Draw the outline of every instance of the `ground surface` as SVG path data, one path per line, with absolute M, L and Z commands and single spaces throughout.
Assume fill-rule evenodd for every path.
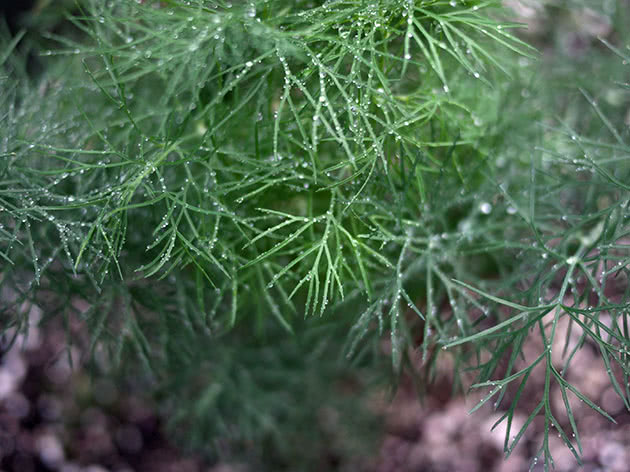
M 248 469 L 226 464 L 211 464 L 177 449 L 165 439 L 155 407 L 142 391 L 134 391 L 133 384 L 121 387 L 106 379 L 92 376 L 82 362 L 87 344 L 81 326 L 50 323 L 43 328 L 32 325 L 27 340 L 22 339 L 0 360 L 0 471 L 24 472 L 54 471 L 67 472 L 240 472 Z M 380 450 L 357 466 L 356 459 L 341 460 L 349 471 L 349 464 L 371 472 L 478 471 L 523 471 L 529 469 L 530 461 L 541 442 L 543 425 L 536 420 L 509 460 L 503 461 L 501 454 L 505 430 L 501 425 L 492 433 L 490 428 L 502 412 L 488 407 L 469 416 L 467 412 L 480 397 L 476 394 L 451 397 L 448 357 L 444 357 L 440 375 L 421 406 L 409 382 L 404 381 L 394 400 L 377 402 L 384 419 L 386 433 L 380 444 Z M 630 470 L 630 416 L 610 386 L 600 359 L 594 350 L 587 347 L 581 351 L 575 365 L 581 366 L 568 376 L 577 387 L 612 414 L 619 425 L 614 425 L 579 402 L 573 406 L 584 449 L 585 471 L 624 472 Z M 543 371 L 535 371 L 536 376 L 529 383 L 515 423 L 523 422 L 537 399 L 544 380 Z M 551 446 L 558 472 L 575 470 L 576 464 L 568 449 L 554 436 Z M 65 329 L 70 329 L 78 341 L 70 349 L 66 349 Z M 557 391 L 551 396 L 560 411 L 562 399 Z M 538 348 L 534 339 L 529 347 L 534 354 Z M 40 310 L 34 309 L 34 320 Z

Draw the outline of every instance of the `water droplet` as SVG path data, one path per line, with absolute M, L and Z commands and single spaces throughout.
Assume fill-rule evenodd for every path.
M 566 261 L 568 265 L 574 265 L 578 263 L 579 262 L 579 258 L 575 256 L 568 257 Z
M 482 211 L 480 212 L 486 215 L 490 214 L 492 210 L 492 206 L 490 203 L 486 202 L 482 202 L 479 206 L 479 210 Z

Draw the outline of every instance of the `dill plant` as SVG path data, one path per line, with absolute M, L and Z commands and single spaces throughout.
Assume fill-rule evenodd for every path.
M 612 418 L 565 379 L 576 351 L 588 345 L 598 349 L 614 389 L 628 408 L 628 288 L 611 295 L 607 287 L 627 278 L 629 137 L 621 116 L 609 117 L 585 87 L 581 111 L 554 128 L 537 126 L 553 113 L 544 103 L 545 87 L 534 78 L 535 50 L 519 40 L 498 1 L 178 1 L 148 2 L 80 1 L 65 32 L 5 40 L 1 127 L 0 241 L 3 331 L 10 337 L 28 329 L 27 303 L 46 303 L 46 316 L 80 316 L 91 330 L 91 353 L 148 376 L 172 426 L 190 445 L 217 453 L 245 453 L 260 466 L 295 467 L 307 455 L 300 446 L 321 434 L 307 461 L 316 469 L 328 433 L 316 427 L 317 410 L 327 387 L 353 379 L 352 396 L 383 381 L 383 373 L 412 373 L 421 389 L 435 376 L 438 356 L 452 357 L 456 388 L 466 386 L 462 374 L 472 361 L 476 388 L 490 388 L 478 408 L 493 398 L 507 425 L 505 451 L 508 456 L 536 416 L 543 416 L 545 435 L 538 456 L 550 468 L 549 434 L 558 434 L 580 461 L 581 447 L 569 397 L 575 396 L 606 417 Z M 534 369 L 544 369 L 546 381 L 538 403 L 521 430 L 511 431 L 511 421 L 525 385 Z M 10 54 L 20 41 L 38 50 L 45 73 L 28 81 L 21 54 Z M 552 358 L 558 323 L 567 318 L 580 341 L 565 344 L 561 367 Z M 552 383 L 560 387 L 567 412 L 562 422 L 549 403 Z M 523 344 L 535 336 L 543 340 L 539 357 L 522 358 Z M 337 389 L 329 402 L 343 412 L 358 407 Z M 365 411 L 353 415 L 356 430 L 365 430 L 371 416 Z M 89 301 L 90 310 L 76 314 L 76 299 Z M 339 439 L 339 448 L 356 451 L 357 444 Z M 523 86 L 541 94 L 524 100 Z M 622 48 L 609 44 L 614 53 L 628 56 Z M 129 354 L 143 363 L 122 362 Z M 389 354 L 381 353 L 386 338 Z

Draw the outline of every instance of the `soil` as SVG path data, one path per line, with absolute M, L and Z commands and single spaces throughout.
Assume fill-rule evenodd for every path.
M 80 322 L 65 326 L 51 321 L 40 328 L 36 323 L 42 312 L 32 306 L 28 338 L 20 337 L 0 359 L 0 472 L 247 472 L 246 466 L 230 464 L 211 464 L 200 457 L 178 449 L 166 439 L 157 407 L 132 384 L 122 386 L 104 377 L 91 375 L 92 370 L 82 364 L 88 343 Z M 489 404 L 471 415 L 467 412 L 478 402 L 482 392 L 451 396 L 452 380 L 449 356 L 442 356 L 438 377 L 421 404 L 408 378 L 404 379 L 393 401 L 376 401 L 385 422 L 385 433 L 377 453 L 357 466 L 355 459 L 345 461 L 368 472 L 472 472 L 479 471 L 514 472 L 528 470 L 542 440 L 544 428 L 541 417 L 537 417 L 509 458 L 503 459 L 505 424 L 501 424 L 491 431 L 492 426 L 509 405 L 510 392 L 496 411 Z M 608 412 L 618 422 L 616 426 L 575 398 L 570 397 L 583 447 L 584 471 L 624 472 L 630 470 L 630 416 L 611 386 L 602 362 L 595 349 L 588 345 L 578 353 L 568 378 L 576 387 Z M 539 399 L 544 382 L 544 370 L 535 370 L 519 403 L 513 422 L 513 435 L 520 428 Z M 576 470 L 577 462 L 565 444 L 552 431 L 550 445 L 557 472 Z M 570 431 L 567 418 L 561 416 L 564 406 L 560 391 L 556 387 L 551 395 L 554 412 L 565 431 Z M 526 347 L 525 358 L 535 355 L 540 347 L 534 338 Z M 76 343 L 68 347 L 65 339 L 68 329 Z M 562 363 L 561 346 L 555 362 Z M 542 470 L 542 465 L 536 463 L 533 470 Z

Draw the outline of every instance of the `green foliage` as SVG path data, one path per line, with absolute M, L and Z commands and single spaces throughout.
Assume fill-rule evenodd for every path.
M 48 300 L 47 315 L 72 315 L 75 299 L 86 299 L 92 308 L 80 315 L 91 329 L 94 350 L 103 348 L 114 362 L 132 351 L 157 384 L 176 430 L 185 428 L 191 444 L 202 449 L 229 439 L 260 459 L 269 453 L 250 446 L 262 438 L 274 444 L 276 467 L 297 467 L 291 434 L 306 443 L 324 392 L 331 383 L 354 381 L 350 396 L 376 382 L 375 372 L 383 372 L 381 346 L 387 336 L 393 373 L 415 372 L 411 354 L 419 349 L 427 383 L 435 373 L 437 356 L 453 356 L 457 379 L 471 359 L 478 376 L 474 388 L 491 387 L 481 405 L 493 398 L 507 409 L 501 420 L 508 422 L 505 451 L 508 456 L 535 415 L 544 414 L 545 436 L 540 452 L 547 468 L 552 464 L 547 441 L 553 427 L 579 460 L 581 448 L 568 397 L 574 395 L 609 417 L 565 379 L 576 351 L 588 345 L 598 349 L 614 389 L 630 409 L 628 305 L 630 138 L 619 106 L 602 109 L 585 83 L 579 100 L 570 100 L 537 76 L 536 52 L 510 31 L 519 25 L 504 20 L 499 1 L 225 1 L 81 2 L 65 32 L 24 39 L 4 37 L 0 129 L 0 245 L 3 330 L 14 334 L 27 327 L 22 302 Z M 546 371 L 540 402 L 521 431 L 509 430 L 523 387 L 536 367 Z M 45 72 L 38 79 L 27 79 L 22 54 L 11 52 L 20 41 L 39 49 Z M 566 342 L 560 368 L 552 356 L 561 319 L 581 334 L 577 343 Z M 548 399 L 552 382 L 561 388 L 571 431 L 564 430 Z M 609 44 L 601 60 L 618 67 L 629 55 L 621 44 Z M 538 358 L 520 360 L 523 345 L 534 336 L 543 340 Z M 341 392 L 330 401 L 342 412 L 350 409 Z M 620 83 L 615 96 L 628 105 L 628 85 Z

